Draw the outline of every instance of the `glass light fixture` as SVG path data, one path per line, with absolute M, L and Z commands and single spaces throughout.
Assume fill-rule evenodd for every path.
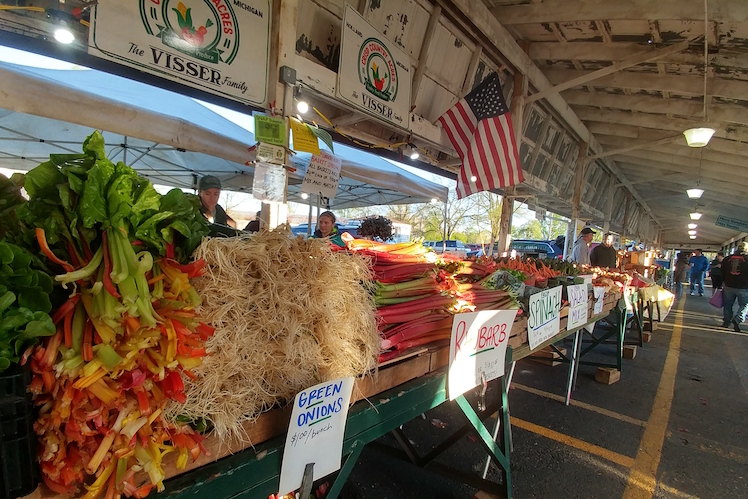
M 703 195 L 704 191 L 703 189 L 697 188 L 691 188 L 693 189 L 688 189 L 686 190 L 687 194 L 690 199 L 698 199 Z
M 706 127 L 701 127 L 697 128 L 692 128 L 684 131 L 683 133 L 686 139 L 687 145 L 690 147 L 705 147 L 709 142 L 715 132 L 714 129 Z
M 63 21 L 54 31 L 54 37 L 56 41 L 62 44 L 70 44 L 75 41 L 75 37 L 73 33 L 67 26 Z
M 309 194 L 305 193 L 301 193 L 301 198 L 305 200 L 309 198 Z
M 473 175 L 472 177 L 471 175 L 470 181 L 475 183 L 477 180 L 477 176 Z
M 436 198 L 432 198 L 431 201 L 432 204 L 436 204 L 438 201 L 438 199 Z
M 697 234 L 697 231 L 695 230 L 689 230 L 688 233 L 689 235 L 693 235 L 692 236 Z
M 688 237 L 693 240 L 697 238 L 697 236 L 695 235 L 691 235 Z
M 698 212 L 694 212 L 690 213 L 690 218 L 693 220 L 698 220 L 702 217 L 702 213 Z
M 695 229 L 697 228 L 697 224 L 695 223 L 689 223 L 688 225 L 688 229 Z

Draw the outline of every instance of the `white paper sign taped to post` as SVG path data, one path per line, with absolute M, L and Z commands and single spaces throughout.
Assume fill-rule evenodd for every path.
M 586 324 L 588 317 L 588 299 L 587 284 L 579 284 L 566 287 L 570 305 L 567 326 L 567 330 L 571 330 L 577 328 Z
M 301 192 L 311 194 L 321 194 L 322 197 L 330 198 L 334 198 L 339 184 L 341 167 L 341 159 L 326 151 L 321 151 L 321 155 L 312 155 L 301 187 Z
M 558 333 L 560 329 L 560 314 L 562 286 L 557 287 L 531 295 L 529 301 L 528 328 L 528 340 L 531 351 L 532 350 Z
M 597 315 L 603 312 L 605 289 L 604 287 L 595 286 L 593 289 L 594 295 L 594 305 L 593 314 Z
M 454 316 L 450 346 L 450 363 L 448 379 L 448 391 L 451 401 L 463 393 L 479 385 L 481 381 L 481 374 L 485 375 L 487 381 L 501 377 L 504 373 L 506 349 L 517 310 L 504 310 L 500 311 L 483 311 L 458 314 Z
M 341 463 L 343 439 L 347 417 L 354 381 L 354 377 L 347 377 L 313 386 L 297 394 L 295 400 L 285 444 L 280 477 L 279 495 L 283 496 L 300 488 L 305 468 L 308 463 L 314 463 L 314 481 L 340 469 Z

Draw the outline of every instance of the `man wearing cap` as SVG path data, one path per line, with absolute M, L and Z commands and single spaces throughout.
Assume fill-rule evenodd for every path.
M 201 205 L 200 209 L 209 222 L 222 225 L 226 225 L 231 227 L 236 228 L 236 223 L 218 203 L 221 190 L 221 181 L 216 177 L 211 175 L 207 175 L 200 178 L 199 185 L 198 195 L 201 201 Z
M 589 246 L 595 233 L 592 229 L 585 227 L 581 232 L 574 244 L 570 260 L 580 265 L 590 265 Z

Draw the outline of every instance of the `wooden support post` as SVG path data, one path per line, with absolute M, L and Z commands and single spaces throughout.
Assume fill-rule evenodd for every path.
M 628 222 L 630 204 L 631 200 L 631 194 L 628 190 L 626 193 L 626 201 L 624 211 L 623 224 L 622 222 L 621 242 L 624 247 L 625 245 L 625 240 Z
M 606 196 L 606 204 L 604 226 L 604 232 L 610 232 L 611 228 L 613 205 L 613 201 L 615 196 L 616 184 L 616 179 L 611 173 L 609 180 Z
M 588 144 L 580 141 L 579 144 L 576 167 L 574 188 L 572 200 L 572 218 L 567 237 L 566 244 L 567 251 L 565 251 L 565 257 L 569 256 L 575 240 L 578 234 L 578 226 L 580 213 L 582 190 L 584 183 L 584 178 L 587 161 Z
M 513 209 L 514 197 L 517 190 L 513 185 L 504 189 L 504 195 L 502 201 L 502 207 L 500 221 L 500 228 L 498 242 L 498 254 L 501 255 L 508 250 L 511 239 L 511 233 Z M 524 103 L 523 99 L 527 89 L 527 77 L 518 72 L 514 74 L 514 83 L 512 103 L 511 107 L 512 119 L 512 124 L 515 134 L 515 139 L 519 145 L 524 132 L 522 127 L 523 119 Z

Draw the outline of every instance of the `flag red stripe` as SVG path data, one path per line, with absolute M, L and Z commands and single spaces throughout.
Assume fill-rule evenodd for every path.
M 507 165 L 507 161 L 510 157 L 510 153 L 507 142 L 507 139 L 503 125 L 498 118 L 494 123 L 498 129 L 497 134 L 501 142 L 502 148 L 501 154 L 502 162 L 501 160 L 502 168 L 505 180 L 501 181 L 505 183 L 501 186 L 503 187 L 511 185 L 511 175 L 509 171 L 509 165 Z
M 502 187 L 506 187 L 509 181 L 509 177 L 504 167 L 503 159 L 499 151 L 498 151 L 495 139 L 498 135 L 503 143 L 503 138 L 501 132 L 498 128 L 496 118 L 486 120 L 486 128 L 491 137 L 489 144 L 491 152 L 491 157 L 494 159 L 491 172 L 495 174 L 495 180 L 498 181 L 498 186 Z M 497 186 L 495 181 L 491 188 L 496 188 Z
M 479 156 L 478 161 L 474 161 L 474 168 L 478 181 L 475 183 L 478 191 L 487 190 L 491 188 L 491 170 L 489 164 L 489 159 L 486 155 L 486 147 L 485 142 L 489 141 L 488 137 L 484 137 L 485 128 L 482 121 L 478 127 L 475 134 L 476 141 L 474 149 L 471 152 L 475 160 L 476 148 Z
M 511 142 L 513 151 L 512 158 L 513 156 L 514 166 L 513 170 L 514 176 L 514 184 L 520 183 L 524 182 L 524 178 L 519 157 L 518 150 L 516 143 L 515 136 L 511 122 L 511 114 L 506 112 L 505 119 L 509 128 L 509 135 Z

